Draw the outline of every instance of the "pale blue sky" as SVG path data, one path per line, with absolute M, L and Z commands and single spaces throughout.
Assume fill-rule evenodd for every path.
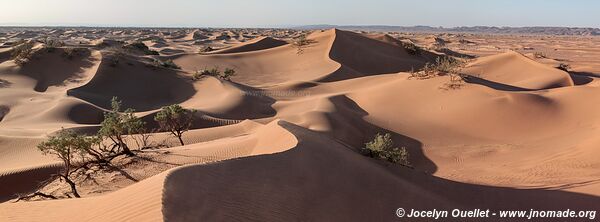
M 166 27 L 170 26 L 213 27 L 275 27 L 316 24 L 355 25 L 399 25 L 403 26 L 424 25 L 449 27 L 482 25 L 493 26 L 557 26 L 600 27 L 600 1 L 590 0 L 452 0 L 371 0 L 367 1 L 351 0 L 306 0 L 302 1 L 280 0 L 150 0 L 143 1 L 125 0 L 103 0 L 97 1 L 75 0 L 1 0 L 0 25 L 75 25 L 98 26 L 157 26 Z

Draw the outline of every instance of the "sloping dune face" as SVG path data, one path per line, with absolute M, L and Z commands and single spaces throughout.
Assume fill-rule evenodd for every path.
M 273 85 L 285 83 L 292 81 L 332 81 L 348 79 L 367 75 L 382 74 L 404 71 L 417 70 L 423 67 L 425 63 L 433 61 L 436 55 L 425 51 L 421 54 L 411 55 L 402 47 L 393 43 L 370 38 L 357 33 L 333 29 L 325 31 L 317 31 L 306 37 L 310 43 L 300 49 L 293 45 L 285 45 L 264 50 L 256 50 L 262 49 L 264 45 L 273 45 L 273 41 L 265 38 L 246 44 L 215 52 L 222 55 L 187 55 L 176 58 L 175 62 L 185 69 L 196 70 L 215 66 L 222 67 L 233 67 L 240 73 L 233 79 L 239 82 L 252 85 Z M 235 51 L 235 55 L 227 55 L 230 49 Z M 250 47 L 254 51 L 242 52 L 248 50 Z
M 195 94 L 195 90 L 189 78 L 175 70 L 156 67 L 137 61 L 132 58 L 124 58 L 120 60 L 118 65 L 111 65 L 107 59 L 103 60 L 97 72 L 91 80 L 86 84 L 80 87 L 68 91 L 70 95 L 89 101 L 97 105 L 105 108 L 109 108 L 111 98 L 115 96 L 123 100 L 125 106 L 134 108 L 139 111 L 145 111 L 159 108 L 164 105 L 168 105 L 174 103 L 183 102 Z
M 211 52 L 211 54 L 220 54 L 237 53 L 255 51 L 263 50 L 277 47 L 282 46 L 287 44 L 287 42 L 280 40 L 274 39 L 270 37 L 259 37 L 252 40 L 235 46 L 230 48 L 227 48 L 222 50 Z
M 413 70 L 419 70 L 428 62 L 433 61 L 434 55 L 426 52 L 416 55 L 410 55 L 404 48 L 384 39 L 372 39 L 360 34 L 352 32 L 339 30 L 332 30 L 335 34 L 335 40 L 332 45 L 329 54 L 331 59 L 343 65 L 337 72 L 323 79 L 323 81 L 334 81 L 369 75 L 402 72 L 407 72 Z
M 263 221 L 267 220 L 284 221 L 298 220 L 305 221 L 384 221 L 398 219 L 394 213 L 399 206 L 409 206 L 414 209 L 442 209 L 483 207 L 493 209 L 503 208 L 516 209 L 531 207 L 538 209 L 561 209 L 566 206 L 574 209 L 599 208 L 593 204 L 596 199 L 571 194 L 576 201 L 565 203 L 559 202 L 569 196 L 553 195 L 551 191 L 543 191 L 531 192 L 462 184 L 433 178 L 401 168 L 393 169 L 386 168 L 372 161 L 368 161 L 335 141 L 291 124 L 281 124 L 298 138 L 298 145 L 292 150 L 278 154 L 246 158 L 211 165 L 186 167 L 175 170 L 166 178 L 163 199 L 163 213 L 166 221 L 187 221 L 201 218 L 211 221 L 252 220 Z M 193 191 L 187 194 L 180 190 Z
M 428 210 L 436 209 L 547 210 L 600 210 L 600 148 L 600 104 L 600 85 L 595 74 L 568 73 L 512 52 L 471 59 L 458 69 L 465 79 L 453 82 L 450 75 L 442 73 L 425 78 L 415 78 L 415 72 L 445 54 L 421 48 L 419 54 L 409 49 L 408 39 L 391 34 L 367 34 L 333 29 L 312 31 L 276 30 L 177 29 L 155 30 L 77 30 L 67 34 L 91 42 L 106 37 L 105 45 L 76 44 L 90 52 L 70 58 L 63 56 L 71 46 L 57 47 L 54 52 L 37 51 L 31 60 L 20 66 L 9 58 L 9 49 L 0 49 L 0 215 L 1 221 L 395 221 L 397 208 Z M 61 180 L 38 186 L 63 167 L 57 159 L 42 154 L 36 146 L 62 127 L 86 134 L 96 133 L 114 96 L 122 100 L 123 108 L 134 108 L 150 131 L 145 145 L 135 140 L 145 135 L 129 135 L 125 141 L 137 155 L 116 157 L 107 168 L 91 168 L 75 178 L 83 198 L 66 198 L 69 188 Z M 161 107 L 173 104 L 196 110 L 191 129 L 183 134 L 181 142 L 169 132 L 162 132 L 154 118 Z M 380 133 L 389 133 L 395 147 L 407 149 L 409 167 L 362 155 L 364 144 Z M 235 69 L 236 75 L 227 80 L 214 76 L 199 76 L 196 71 L 214 67 Z M 141 40 L 157 51 L 172 52 L 152 55 L 124 50 L 123 45 Z M 11 201 L 23 194 L 31 194 L 34 190 L 57 196 L 60 200 Z M 206 46 L 219 46 L 222 50 L 199 54 L 198 50 Z M 288 44 L 307 33 L 307 45 Z M 35 36 L 37 32 L 17 32 L 10 36 Z M 576 74 L 586 82 L 575 86 L 572 79 Z M 434 37 L 427 44 L 445 40 Z
M 465 69 L 465 73 L 508 86 L 505 88 L 512 88 L 528 90 L 534 90 L 570 86 L 574 85 L 573 81 L 567 72 L 538 63 L 516 52 L 511 51 L 501 54 L 480 58 L 472 63 Z

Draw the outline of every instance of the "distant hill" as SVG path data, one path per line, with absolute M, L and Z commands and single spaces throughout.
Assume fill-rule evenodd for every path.
M 385 26 L 381 25 L 365 26 L 347 26 L 325 25 L 311 25 L 307 26 L 294 27 L 296 29 L 329 29 L 333 28 L 349 30 L 371 31 L 390 32 L 445 32 L 468 33 L 508 34 L 525 34 L 548 35 L 562 35 L 585 36 L 595 36 L 600 35 L 600 29 L 598 28 L 559 27 L 500 27 L 484 26 L 462 27 L 445 28 L 443 27 L 419 26 Z

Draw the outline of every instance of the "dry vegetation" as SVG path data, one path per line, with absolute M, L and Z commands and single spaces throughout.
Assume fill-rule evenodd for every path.
M 302 54 L 307 47 L 315 42 L 314 40 L 308 39 L 306 34 L 303 34 L 296 38 L 292 41 L 292 45 L 296 47 L 297 49 L 297 54 Z
M 365 143 L 365 147 L 361 148 L 361 153 L 372 158 L 380 159 L 410 167 L 409 154 L 405 147 L 396 148 L 393 141 L 391 138 L 391 134 L 388 133 L 384 134 L 376 134 L 372 141 Z
M 11 58 L 17 65 L 22 66 L 24 65 L 32 59 L 34 52 L 33 48 L 34 44 L 33 42 L 29 41 L 25 41 L 15 46 L 12 53 Z

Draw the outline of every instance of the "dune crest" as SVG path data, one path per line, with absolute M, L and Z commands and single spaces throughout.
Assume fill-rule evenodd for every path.
M 544 65 L 536 62 L 519 53 L 510 50 L 509 52 L 477 59 L 468 65 L 464 72 L 468 74 L 482 78 L 487 80 L 525 90 L 535 90 L 573 86 L 574 84 L 569 74 L 561 70 Z

